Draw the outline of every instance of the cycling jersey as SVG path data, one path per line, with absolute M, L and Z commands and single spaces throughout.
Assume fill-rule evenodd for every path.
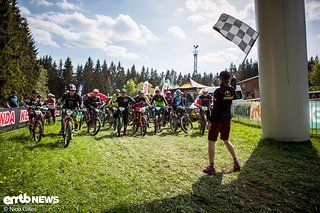
M 26 105 L 29 106 L 35 106 L 33 107 L 41 106 L 42 105 L 40 99 L 38 98 L 35 99 L 32 97 L 28 98 L 26 101 Z
M 196 101 L 196 104 L 200 106 L 205 106 L 209 108 L 212 102 L 212 98 L 213 99 L 211 95 L 207 95 L 207 96 L 202 95 L 198 97 Z
M 102 101 L 101 98 L 93 96 L 89 96 L 87 99 L 86 103 L 85 104 L 86 107 L 89 108 L 97 108 L 101 103 L 102 105 Z
M 154 95 L 154 96 L 151 101 L 152 104 L 155 103 L 155 106 L 158 107 L 165 107 L 167 104 L 167 102 L 162 95 Z
M 184 106 L 184 98 L 180 96 L 175 96 L 172 101 L 172 105 L 175 110 L 178 106 Z
M 130 103 L 134 103 L 135 101 L 129 96 L 118 96 L 114 101 L 113 103 L 118 103 L 119 108 L 120 107 L 124 107 L 126 108 L 128 107 Z
M 171 107 L 172 105 L 172 99 L 173 99 L 171 95 L 169 96 L 165 96 L 165 100 L 167 101 L 168 107 Z
M 80 107 L 82 103 L 82 100 L 80 96 L 76 93 L 72 96 L 68 93 L 66 94 L 65 94 L 61 97 L 61 101 L 63 104 L 63 108 L 71 109 L 75 109 L 76 107 Z

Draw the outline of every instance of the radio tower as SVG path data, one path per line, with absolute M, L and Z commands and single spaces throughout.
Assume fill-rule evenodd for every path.
M 194 57 L 194 73 L 197 73 L 197 57 L 198 53 L 197 48 L 200 46 L 198 45 L 193 45 L 194 49 L 193 53 Z

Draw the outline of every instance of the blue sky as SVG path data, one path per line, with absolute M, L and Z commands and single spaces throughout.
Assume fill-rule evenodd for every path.
M 85 63 L 89 56 L 95 61 L 106 59 L 107 63 L 120 61 L 125 68 L 129 68 L 134 64 L 139 71 L 143 65 L 150 68 L 154 68 L 160 71 L 171 69 L 184 73 L 193 72 L 193 44 L 199 45 L 198 52 L 198 72 L 218 72 L 229 66 L 231 62 L 240 64 L 245 55 L 237 46 L 224 38 L 212 28 L 222 13 L 227 13 L 241 20 L 256 29 L 255 21 L 254 0 L 163 0 L 159 1 L 143 0 L 20 0 L 18 4 L 22 13 L 27 19 L 38 49 L 39 56 L 50 55 L 57 61 L 61 59 L 71 58 L 74 66 Z M 320 54 L 320 0 L 306 0 L 306 14 L 308 57 Z M 257 59 L 256 44 L 247 58 Z

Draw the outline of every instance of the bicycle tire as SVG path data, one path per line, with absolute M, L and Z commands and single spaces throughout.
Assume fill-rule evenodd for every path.
M 204 115 L 202 120 L 201 121 L 200 126 L 201 124 L 200 129 L 200 134 L 203 135 L 204 135 L 207 121 L 207 119 L 206 115 Z
M 35 121 L 33 130 L 33 138 L 36 143 L 39 143 L 41 141 L 42 137 L 43 129 L 42 122 L 40 121 Z
M 121 135 L 121 131 L 123 123 L 123 121 L 121 117 L 121 115 L 119 115 L 117 126 L 117 134 L 119 138 Z
M 91 123 L 91 127 L 90 130 L 92 130 L 93 129 L 92 133 L 91 131 L 90 132 L 89 130 L 89 134 L 92 136 L 95 136 L 100 130 L 101 126 L 101 122 L 99 118 L 97 116 L 96 119 L 95 117 Z
M 180 120 L 181 125 L 181 129 L 186 133 L 190 133 L 193 129 L 193 125 L 191 121 L 188 116 L 185 116 L 185 115 L 181 117 L 181 122 Z M 189 123 L 190 127 L 188 128 L 187 124 L 188 125 Z
M 144 137 L 146 135 L 147 131 L 147 127 L 148 123 L 147 125 L 147 120 L 146 116 L 143 116 L 142 121 L 141 128 L 140 126 L 141 130 L 141 133 Z
M 70 120 L 68 120 L 66 124 L 65 131 L 64 146 L 64 148 L 68 147 L 70 143 L 70 142 L 72 139 L 72 121 Z

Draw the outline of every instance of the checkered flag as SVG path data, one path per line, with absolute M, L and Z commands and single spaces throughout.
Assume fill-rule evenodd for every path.
M 254 30 L 246 24 L 235 18 L 229 15 L 223 13 L 220 17 L 216 24 L 212 27 L 221 34 L 227 39 L 231 41 L 237 45 L 241 50 L 247 54 L 249 53 L 256 40 L 259 35 L 259 33 Z

